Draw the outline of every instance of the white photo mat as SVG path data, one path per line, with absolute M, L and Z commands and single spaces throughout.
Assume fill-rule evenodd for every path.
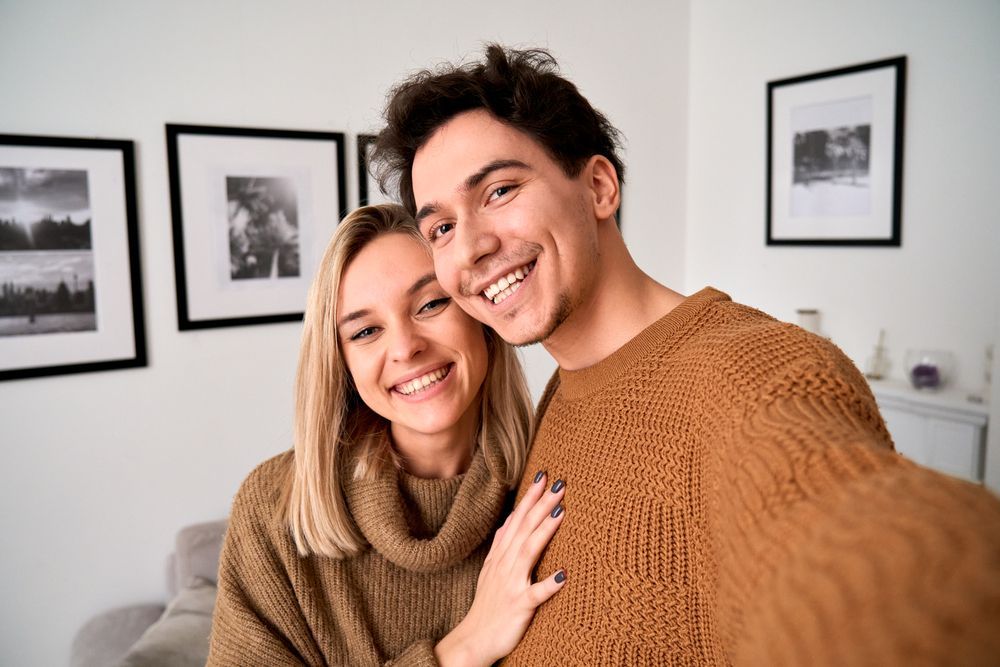
M 905 57 L 769 83 L 768 244 L 837 245 L 899 245 L 901 176 L 902 136 L 902 85 L 905 81 Z M 801 185 L 794 192 L 794 137 L 798 133 L 821 129 L 846 128 L 867 125 L 870 129 L 869 143 L 866 147 L 867 171 L 863 176 L 862 187 L 842 186 L 839 192 L 831 188 L 824 201 L 821 182 L 818 204 L 814 209 L 796 197 L 805 189 Z
M 81 139 L 40 138 L 47 143 L 65 142 L 67 146 L 45 145 L 10 145 L 0 139 L 0 167 L 39 170 L 77 170 L 86 172 L 91 216 L 91 250 L 93 259 L 96 330 L 0 336 L 0 375 L 5 379 L 146 365 L 141 305 L 141 285 L 133 283 L 132 262 L 138 267 L 138 247 L 130 248 L 129 225 L 137 225 L 136 219 L 130 220 L 129 197 L 134 195 L 132 142 Z
M 171 154 L 171 188 L 174 205 L 175 259 L 178 275 L 179 328 L 188 329 L 298 320 L 304 310 L 307 293 L 322 254 L 344 210 L 343 134 L 168 125 L 168 143 Z M 281 179 L 292 187 L 297 205 L 297 241 L 299 250 L 297 275 L 265 279 L 234 280 L 229 273 L 229 233 L 227 223 L 227 178 Z

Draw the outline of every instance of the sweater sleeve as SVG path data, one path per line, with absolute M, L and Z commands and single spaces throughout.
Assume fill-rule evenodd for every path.
M 839 353 L 795 363 L 764 387 L 725 447 L 729 453 L 718 495 L 719 613 L 721 628 L 734 664 L 994 664 L 1000 655 L 1000 512 L 1000 502 L 983 488 L 919 467 L 895 453 L 868 386 L 850 362 Z
M 269 530 L 270 512 L 265 509 L 274 506 L 268 488 L 260 483 L 260 468 L 243 483 L 235 499 L 226 536 L 220 558 L 217 601 L 213 619 L 208 665 L 220 667 L 258 665 L 264 666 L 323 665 L 322 655 L 314 643 Z

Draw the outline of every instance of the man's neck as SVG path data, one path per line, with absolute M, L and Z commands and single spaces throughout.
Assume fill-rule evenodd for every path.
M 685 296 L 656 282 L 635 264 L 617 231 L 611 230 L 601 240 L 601 265 L 597 275 L 602 277 L 554 333 L 543 341 L 543 345 L 563 370 L 577 370 L 591 366 L 606 358 L 683 301 Z

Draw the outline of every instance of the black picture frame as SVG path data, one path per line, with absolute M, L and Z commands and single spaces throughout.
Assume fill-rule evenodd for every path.
M 135 176 L 135 150 L 131 140 L 0 134 L 0 381 L 142 367 L 147 365 Z
M 376 179 L 370 170 L 370 156 L 376 140 L 376 135 L 370 134 L 358 134 L 357 140 L 358 205 L 362 206 L 389 203 L 398 203 L 395 199 L 382 191 Z
M 166 135 L 172 217 L 178 325 L 180 331 L 298 321 L 303 317 L 307 292 L 322 252 L 340 219 L 347 213 L 344 134 L 340 132 L 250 128 L 181 124 L 166 124 Z
M 766 245 L 771 246 L 901 246 L 905 103 L 907 62 L 905 55 L 892 58 L 767 82 Z

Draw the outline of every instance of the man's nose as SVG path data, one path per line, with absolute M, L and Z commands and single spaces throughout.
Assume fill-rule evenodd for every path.
M 471 267 L 476 265 L 483 259 L 498 251 L 500 247 L 500 240 L 491 224 L 478 216 L 471 214 L 457 224 L 457 240 L 459 244 L 459 257 L 464 266 Z

